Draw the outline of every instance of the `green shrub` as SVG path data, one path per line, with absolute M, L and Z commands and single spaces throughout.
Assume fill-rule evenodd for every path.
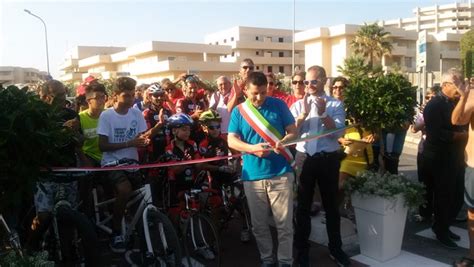
M 0 89 L 0 171 L 0 211 L 5 207 L 16 207 L 25 193 L 31 194 L 34 183 L 39 175 L 41 168 L 48 168 L 52 162 L 59 163 L 73 160 L 58 152 L 61 146 L 68 143 L 71 137 L 71 132 L 57 123 L 60 119 L 61 110 L 43 102 L 33 93 L 21 90 L 14 86 L 4 89 Z

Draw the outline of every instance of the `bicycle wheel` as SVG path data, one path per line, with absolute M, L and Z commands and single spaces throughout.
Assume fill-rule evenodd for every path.
M 158 266 L 162 267 L 167 266 L 172 267 L 177 266 L 181 266 L 182 254 L 180 241 L 173 225 L 167 216 L 158 211 L 150 210 L 147 215 L 147 220 L 149 231 L 149 236 L 153 250 L 154 258 L 150 259 L 146 257 L 146 261 L 151 261 L 150 264 L 155 264 L 152 266 Z M 146 252 L 147 248 L 145 235 L 143 239 L 144 245 L 142 251 Z
M 100 266 L 100 259 L 97 234 L 94 227 L 86 216 L 79 212 L 66 207 L 58 207 L 56 216 L 59 228 L 60 240 L 68 240 L 68 243 L 61 242 L 61 250 L 64 260 L 69 263 L 72 261 L 72 264 L 76 266 Z M 73 235 L 66 236 L 66 233 L 73 233 Z
M 184 234 L 184 243 L 188 264 L 192 266 L 199 266 L 214 267 L 221 266 L 221 258 L 220 245 L 217 231 L 215 226 L 209 217 L 201 213 L 194 213 L 188 218 L 183 232 Z

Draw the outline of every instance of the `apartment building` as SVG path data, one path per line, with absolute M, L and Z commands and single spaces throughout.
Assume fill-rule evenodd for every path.
M 34 68 L 27 68 L 8 66 L 0 66 L 0 82 L 3 86 L 7 86 L 17 84 L 24 84 L 33 83 L 47 79 L 48 73 L 44 71 L 40 71 Z
M 123 48 L 116 47 L 107 49 L 98 47 L 96 52 L 87 47 L 88 53 L 83 52 L 84 47 L 77 47 L 72 50 L 83 53 L 76 53 L 76 58 L 72 57 L 68 59 L 60 67 L 64 74 L 60 79 L 67 82 L 79 82 L 89 75 L 106 79 L 124 76 L 129 76 L 135 79 L 140 83 L 147 83 L 159 81 L 165 78 L 175 79 L 184 72 L 197 74 L 204 79 L 212 80 L 221 75 L 232 75 L 238 71 L 238 63 L 220 62 L 220 57 L 227 54 L 231 53 L 231 46 L 211 45 L 192 43 L 150 41 Z
M 461 67 L 460 43 L 461 35 L 471 27 L 473 10 L 471 2 L 419 8 L 414 8 L 415 17 L 411 18 L 377 22 L 388 32 L 393 47 L 390 56 L 384 56 L 379 63 L 387 70 L 394 68 L 399 68 L 407 74 L 411 82 L 416 85 L 421 82 L 427 86 L 439 83 L 443 72 L 453 67 L 457 68 Z M 323 66 L 328 71 L 328 75 L 334 77 L 340 75 L 337 67 L 343 65 L 344 59 L 352 54 L 350 44 L 361 25 L 344 24 L 328 27 L 320 27 L 300 32 L 295 35 L 295 41 L 305 45 L 305 67 L 317 64 Z M 420 70 L 416 68 L 416 54 L 418 35 L 421 30 L 427 30 L 427 44 L 426 77 L 421 77 Z
M 292 75 L 292 30 L 263 28 L 237 26 L 232 28 L 209 34 L 205 36 L 205 43 L 211 45 L 230 45 L 232 48 L 231 52 L 220 57 L 221 62 L 234 62 L 239 63 L 245 58 L 250 58 L 254 61 L 257 70 L 266 72 L 281 73 L 287 76 Z M 295 44 L 295 68 L 303 69 L 304 65 L 305 53 L 303 44 Z
M 380 21 L 380 25 L 387 28 L 393 28 L 391 27 L 417 31 L 425 30 L 429 33 L 437 33 L 446 32 L 454 34 L 462 34 L 468 31 L 474 24 L 473 11 L 473 6 L 471 1 L 464 3 L 456 3 L 441 5 L 436 5 L 428 7 L 417 7 L 413 9 L 414 17 L 408 18 L 402 18 L 384 21 Z

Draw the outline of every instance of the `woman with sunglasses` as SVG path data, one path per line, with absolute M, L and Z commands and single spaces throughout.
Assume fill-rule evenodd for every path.
M 267 79 L 267 96 L 278 98 L 284 101 L 288 96 L 287 94 L 281 91 L 277 88 L 277 83 L 275 77 L 273 73 L 269 72 L 270 73 L 266 73 L 265 75 Z
M 306 73 L 303 71 L 301 72 L 296 72 L 292 77 L 291 85 L 292 89 L 292 94 L 288 95 L 285 100 L 284 100 L 288 107 L 290 108 L 294 103 L 300 99 L 304 99 L 303 98 L 305 94 L 305 88 L 304 81 Z

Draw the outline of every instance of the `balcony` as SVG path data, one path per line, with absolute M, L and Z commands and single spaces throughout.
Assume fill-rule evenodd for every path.
M 443 59 L 459 59 L 461 58 L 460 53 L 461 55 L 460 51 L 442 51 L 441 54 Z
M 239 64 L 235 63 L 210 62 L 196 61 L 172 61 L 166 60 L 164 61 L 155 62 L 139 65 L 135 65 L 131 71 L 131 75 L 136 76 L 151 74 L 155 73 L 175 71 L 180 71 L 185 72 L 189 70 L 192 71 L 204 71 L 227 72 L 237 72 L 239 69 Z
M 265 56 L 261 57 L 253 57 L 252 59 L 256 65 L 291 65 L 292 63 L 292 57 L 270 57 Z M 306 64 L 305 63 L 304 57 L 300 57 L 295 55 L 295 64 L 302 65 Z
M 68 58 L 70 59 L 65 59 L 64 62 L 63 62 L 59 65 L 59 69 L 64 71 L 73 69 L 78 67 L 78 59 Z
M 267 42 L 251 41 L 236 41 L 232 48 L 235 49 L 246 49 L 265 50 L 292 50 L 292 43 Z M 295 46 L 295 50 L 304 50 L 304 45 L 300 43 L 296 43 Z
M 397 44 L 393 44 L 392 46 L 391 55 L 396 56 L 403 56 L 407 55 L 407 47 L 405 46 L 400 46 Z
M 59 78 L 60 81 L 65 82 L 71 82 L 82 81 L 82 74 L 84 73 L 73 72 L 72 73 L 68 73 L 62 74 Z
M 80 60 L 79 61 L 78 65 L 80 66 L 78 67 L 88 67 L 96 65 L 103 64 L 111 63 L 111 56 L 109 55 L 97 55 L 95 56 L 94 56 Z

